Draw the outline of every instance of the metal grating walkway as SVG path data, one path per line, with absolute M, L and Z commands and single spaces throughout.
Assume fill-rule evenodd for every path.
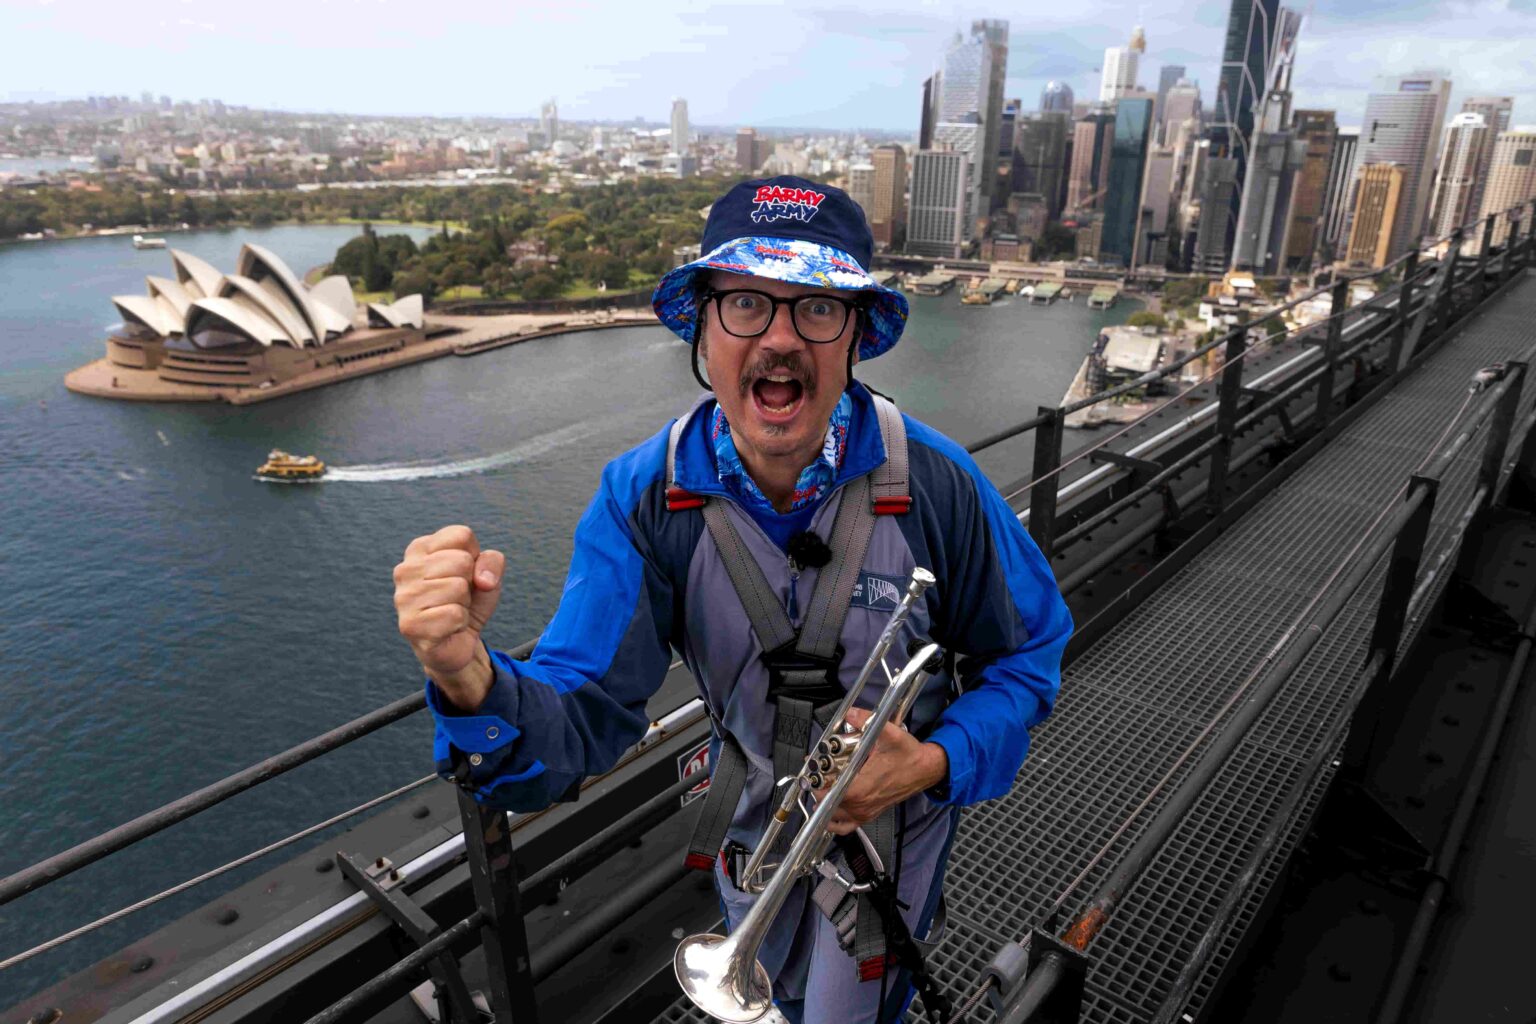
M 949 870 L 950 934 L 935 958 L 936 974 L 954 998 L 972 991 L 980 969 L 1004 940 L 1021 939 L 1298 615 L 1444 430 L 1477 368 L 1515 358 L 1536 340 L 1536 280 L 1527 278 L 1482 313 L 1440 351 L 1152 595 L 1066 671 L 1056 714 L 1035 733 L 1033 749 L 1010 795 L 965 813 Z M 1331 723 L 1343 712 L 1364 656 L 1383 573 L 1380 564 L 1165 845 L 1092 946 L 1084 1021 L 1145 1022 L 1156 1011 L 1220 902 Z M 1309 819 L 1327 782 L 1317 779 L 1186 1010 L 1193 1018 Z M 1425 560 L 1445 545 L 1475 486 L 1481 444 L 1469 445 L 1443 479 Z M 1069 917 L 1141 831 L 1134 826 L 1065 906 Z M 657 1024 L 709 1021 L 682 999 L 656 1019 Z M 1536 385 L 1522 394 L 1522 414 L 1536 402 Z M 993 1020 L 984 1003 L 970 1020 Z M 1409 623 L 1402 644 L 1411 644 L 1418 623 Z

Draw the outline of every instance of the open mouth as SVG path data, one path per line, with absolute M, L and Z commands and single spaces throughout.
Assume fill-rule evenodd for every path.
M 805 395 L 805 385 L 797 378 L 783 372 L 758 376 L 751 385 L 752 396 L 759 412 L 769 419 L 784 420 L 791 418 L 802 405 Z

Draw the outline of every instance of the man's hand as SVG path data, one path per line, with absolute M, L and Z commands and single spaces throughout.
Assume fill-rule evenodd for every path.
M 937 744 L 920 742 L 903 728 L 888 723 L 880 735 L 873 751 L 844 794 L 844 799 L 832 818 L 828 829 L 838 835 L 851 834 L 856 827 L 871 821 L 887 808 L 915 794 L 939 784 L 948 777 L 948 761 L 946 752 Z M 848 714 L 849 723 L 861 727 L 872 714 L 867 710 L 853 707 Z M 819 800 L 826 794 L 824 790 L 816 794 Z
M 424 670 L 452 703 L 464 711 L 477 711 L 495 679 L 480 636 L 498 603 L 505 558 L 499 551 L 482 551 L 471 528 L 456 524 L 412 541 L 393 573 L 399 632 L 407 639 Z

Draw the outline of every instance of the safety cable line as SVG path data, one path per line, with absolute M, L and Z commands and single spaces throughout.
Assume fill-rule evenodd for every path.
M 1400 500 L 1411 486 L 1411 477 L 1416 476 L 1435 458 L 1441 446 L 1460 422 L 1472 400 L 1482 391 L 1482 386 L 1474 383 L 1442 433 L 1410 475 L 1410 481 L 1400 485 L 1348 552 L 1339 559 L 1333 571 L 1306 606 L 1235 691 L 1210 719 L 1141 801 L 1125 818 L 1079 873 L 1058 896 L 1041 920 L 1053 922 L 1070 896 L 1082 884 L 1205 741 L 1212 731 L 1249 692 L 1278 655 L 1289 646 L 1295 635 L 1307 624 L 1308 618 L 1379 526 L 1394 512 Z M 989 975 L 981 981 L 964 1006 L 946 1024 L 959 1024 L 993 984 L 995 980 Z M 1480 423 L 1473 434 L 1483 427 Z
M 54 938 L 0 962 L 0 971 L 16 965 L 138 911 L 146 908 L 277 850 L 292 844 L 346 819 L 378 806 L 438 778 L 434 773 L 407 784 L 225 864 Z
M 1322 326 L 1355 313 L 1372 312 L 1363 308 L 1369 303 L 1362 303 L 1316 321 L 1269 336 L 1246 347 L 1242 353 L 1199 379 L 1109 435 L 1077 451 L 1054 469 L 1004 495 L 1005 500 L 1011 500 L 1063 471 L 1076 462 L 1091 455 L 1167 408 L 1224 372 L 1226 367 L 1239 363 L 1249 355 L 1269 348 L 1278 342 Z M 1256 328 L 1276 314 L 1272 313 L 1250 323 L 1249 329 Z

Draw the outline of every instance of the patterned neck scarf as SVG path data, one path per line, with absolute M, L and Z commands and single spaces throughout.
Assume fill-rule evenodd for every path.
M 845 390 L 831 414 L 828 431 L 820 455 L 801 471 L 792 494 L 790 511 L 798 511 L 822 499 L 835 479 L 846 452 L 853 400 Z M 752 510 L 777 514 L 776 510 L 744 467 L 732 438 L 728 422 L 717 403 L 713 414 L 711 434 L 720 481 Z

